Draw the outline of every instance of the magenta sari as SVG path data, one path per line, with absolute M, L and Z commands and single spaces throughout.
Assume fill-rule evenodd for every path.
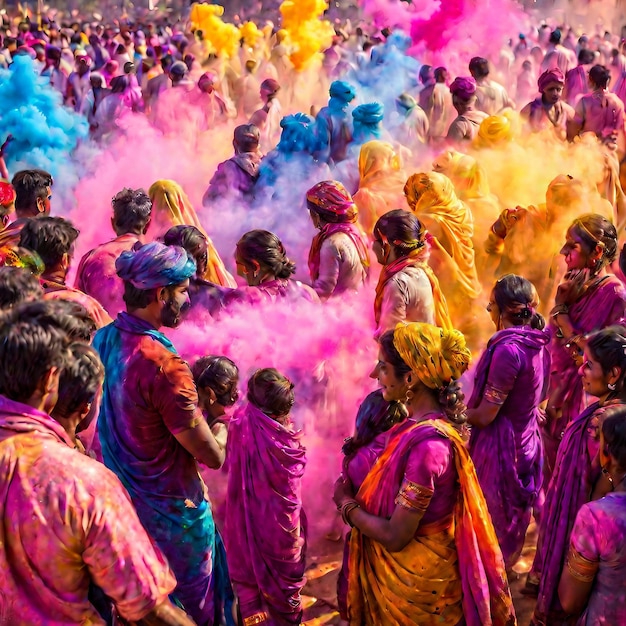
M 551 349 L 552 365 L 550 379 L 550 393 L 559 388 L 564 390 L 562 397 L 562 415 L 559 419 L 550 421 L 543 432 L 545 463 L 544 472 L 546 485 L 554 469 L 558 447 L 568 424 L 581 413 L 584 407 L 584 397 L 581 379 L 578 373 L 578 366 L 571 357 L 564 345 L 564 340 L 556 337 L 556 327 L 554 331 Z M 593 331 L 602 329 L 623 319 L 626 313 L 626 293 L 623 285 L 617 277 L 609 275 L 595 288 L 591 288 L 574 304 L 569 307 L 569 317 L 577 335 L 585 335 Z
M 302 617 L 301 590 L 305 583 L 306 520 L 302 506 L 301 482 L 306 462 L 305 450 L 301 443 L 299 434 L 292 432 L 249 403 L 238 411 L 230 424 L 227 453 L 229 475 L 225 530 L 224 534 L 231 577 L 239 599 L 242 618 L 268 616 L 277 624 L 299 624 Z
M 594 485 L 600 474 L 600 468 L 596 458 L 599 447 L 598 431 L 604 411 L 619 403 L 610 403 L 602 407 L 596 401 L 566 428 L 558 453 L 555 469 L 547 491 L 545 508 L 540 523 L 536 556 L 529 576 L 531 580 L 539 578 L 539 594 L 532 623 L 539 625 L 557 625 L 575 623 L 567 620 L 558 600 L 558 585 L 569 545 L 570 537 L 576 516 L 581 506 L 589 501 Z

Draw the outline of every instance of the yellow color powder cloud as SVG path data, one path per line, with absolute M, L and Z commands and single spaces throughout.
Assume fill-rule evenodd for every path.
M 283 28 L 289 33 L 289 40 L 293 47 L 290 59 L 296 70 L 306 69 L 313 61 L 321 57 L 321 52 L 330 46 L 335 33 L 332 24 L 326 20 L 319 20 L 329 5 L 323 0 L 285 0 L 280 7 Z

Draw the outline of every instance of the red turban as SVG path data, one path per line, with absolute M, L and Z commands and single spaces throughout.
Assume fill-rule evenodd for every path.
M 358 210 L 350 194 L 340 182 L 336 181 L 324 181 L 317 184 L 308 191 L 306 195 L 307 205 L 310 211 L 314 211 L 322 215 L 327 221 L 336 223 L 349 222 L 356 222 L 358 213 Z
M 562 72 L 559 68 L 555 68 L 544 71 L 538 79 L 538 87 L 539 91 L 543 93 L 549 84 L 553 83 L 564 84 L 564 76 Z
M 12 185 L 8 182 L 4 181 L 0 181 L 0 206 L 6 207 L 14 202 L 16 198 L 16 193 Z

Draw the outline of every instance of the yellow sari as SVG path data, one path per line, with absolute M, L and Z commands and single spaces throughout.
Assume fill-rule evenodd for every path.
M 226 269 L 212 241 L 201 224 L 195 211 L 182 187 L 173 180 L 158 180 L 150 187 L 148 194 L 153 204 L 152 209 L 152 217 L 157 227 L 164 226 L 165 231 L 157 233 L 157 237 L 162 237 L 171 226 L 182 225 L 194 226 L 200 230 L 207 240 L 208 252 L 208 259 L 207 268 L 203 278 L 208 281 L 221 286 L 230 287 L 237 287 L 234 279 Z
M 411 210 L 424 224 L 433 237 L 431 263 L 442 284 L 447 287 L 446 299 L 467 304 L 467 299 L 473 300 L 480 294 L 481 288 L 476 269 L 473 242 L 473 216 L 467 206 L 457 197 L 452 182 L 442 174 L 433 172 L 412 174 L 404 187 L 405 196 Z
M 407 455 L 412 447 L 432 434 L 432 427 L 452 444 L 459 483 L 458 500 L 452 517 L 431 524 L 419 526 L 416 535 L 401 552 L 392 553 L 354 528 L 350 537 L 348 611 L 350 626 L 404 626 L 409 624 L 455 626 L 464 618 L 467 626 L 515 626 L 516 620 L 502 556 L 473 464 L 459 434 L 452 425 L 442 420 L 429 420 L 400 429 L 369 473 L 356 498 L 370 514 L 389 517 L 393 511 L 395 497 L 403 478 Z

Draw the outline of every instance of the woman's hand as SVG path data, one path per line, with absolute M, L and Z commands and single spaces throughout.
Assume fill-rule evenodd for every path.
M 572 305 L 584 294 L 588 286 L 588 281 L 591 274 L 587 268 L 583 270 L 575 270 L 566 274 L 566 280 L 559 285 L 555 298 L 555 305 Z
M 348 479 L 341 476 L 335 481 L 333 499 L 339 509 L 345 501 L 354 499 L 354 489 L 349 479 Z

